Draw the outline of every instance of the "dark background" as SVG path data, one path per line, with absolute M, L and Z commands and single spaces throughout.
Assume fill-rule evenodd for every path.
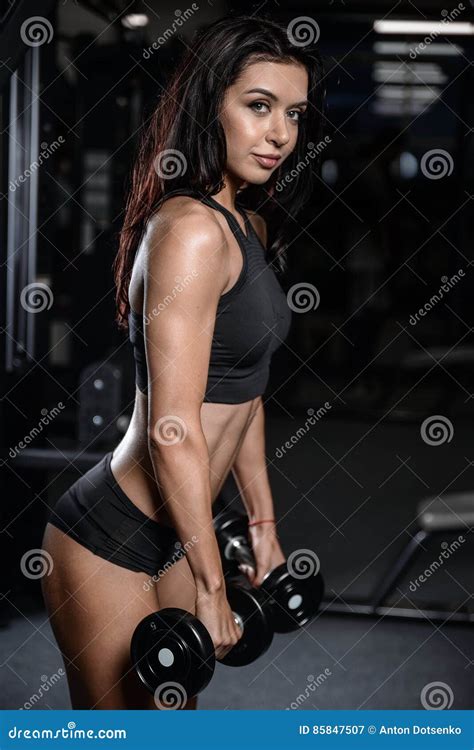
M 265 399 L 269 469 L 284 550 L 309 547 L 319 552 L 330 600 L 366 600 L 422 525 L 419 502 L 432 499 L 443 532 L 424 541 L 414 569 L 399 581 L 388 602 L 419 612 L 431 602 L 437 611 L 472 613 L 472 531 L 474 516 L 472 432 L 474 351 L 472 326 L 474 34 L 442 33 L 412 60 L 409 53 L 427 34 L 376 33 L 374 20 L 438 21 L 459 6 L 454 3 L 338 0 L 287 2 L 238 3 L 242 13 L 270 12 L 283 23 L 304 15 L 317 21 L 326 69 L 327 107 L 322 117 L 329 142 L 315 171 L 315 189 L 289 245 L 285 292 L 302 283 L 320 303 L 295 315 L 290 335 L 275 356 Z M 40 546 L 47 510 L 84 469 L 119 441 L 134 407 L 134 369 L 129 342 L 116 328 L 112 266 L 124 210 L 127 181 L 140 130 L 151 114 L 169 75 L 195 30 L 236 6 L 208 0 L 147 60 L 143 53 L 177 18 L 177 9 L 166 3 L 66 2 L 0 3 L 0 171 L 0 290 L 2 519 L 0 541 L 3 557 L 0 610 L 8 640 L 0 660 L 0 680 L 12 690 L 4 708 L 20 707 L 40 677 L 26 685 L 18 659 L 35 642 L 51 648 L 39 634 L 45 622 L 39 583 L 22 575 L 21 556 Z M 329 616 L 318 621 L 320 641 L 313 636 L 307 648 L 324 655 L 317 665 L 285 667 L 287 693 L 276 700 L 248 705 L 235 698 L 231 707 L 284 708 L 306 678 L 299 675 L 334 663 L 338 646 L 360 659 L 351 672 L 352 695 L 344 672 L 312 701 L 325 708 L 418 708 L 421 687 L 438 678 L 452 686 L 456 708 L 472 708 L 472 642 L 454 628 L 443 638 L 427 619 L 421 636 L 404 620 L 380 623 L 375 644 L 368 636 L 370 622 L 357 620 L 352 634 L 341 614 L 336 644 Z M 460 532 L 467 541 L 414 595 L 407 586 Z M 46 284 L 53 294 L 53 302 L 38 314 L 26 314 L 19 302 L 21 290 L 31 282 Z M 20 24 L 34 14 L 50 20 L 52 35 L 48 42 L 36 47 L 22 43 Z M 326 401 L 331 407 L 314 428 L 280 459 L 276 452 L 304 422 L 310 409 L 318 410 Z M 12 191 L 9 186 L 34 160 L 41 147 L 61 143 L 28 180 Z M 393 661 L 371 686 L 370 658 L 376 651 Z M 122 21 L 131 11 L 147 14 L 146 27 L 127 29 Z M 52 409 L 55 415 L 22 450 L 14 450 Z M 456 21 L 474 24 L 474 10 L 467 0 Z M 449 500 L 458 492 L 467 493 L 460 507 Z M 447 277 L 451 288 L 440 298 L 439 290 Z M 258 694 L 263 697 L 272 685 L 259 684 Z M 216 695 L 208 706 L 225 708 Z M 417 637 L 433 651 L 418 648 Z

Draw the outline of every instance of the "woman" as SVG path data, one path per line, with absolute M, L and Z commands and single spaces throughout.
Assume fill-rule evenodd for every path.
M 276 534 L 272 498 L 265 462 L 263 398 L 271 355 L 288 334 L 291 312 L 269 261 L 273 253 L 279 270 L 283 270 L 283 228 L 288 216 L 295 215 L 310 193 L 311 166 L 277 193 L 276 182 L 299 163 L 320 129 L 322 67 L 318 53 L 309 45 L 296 45 L 285 28 L 261 17 L 223 18 L 200 33 L 178 68 L 147 126 L 135 166 L 114 270 L 117 289 L 118 325 L 129 330 L 136 360 L 136 399 L 129 429 L 119 445 L 63 494 L 50 516 L 42 545 L 55 561 L 52 573 L 43 579 L 43 591 L 54 633 L 64 657 L 73 708 L 161 708 L 161 698 L 147 694 L 130 664 L 129 647 L 132 633 L 142 617 L 165 606 L 179 607 L 195 614 L 207 626 L 219 659 L 242 637 L 226 599 L 222 568 L 212 521 L 212 503 L 232 468 L 252 524 L 251 537 L 258 567 L 254 585 L 285 559 Z M 239 192 L 243 192 L 267 217 L 272 250 L 265 251 L 267 229 L 263 216 L 235 204 Z M 183 697 L 181 707 L 196 708 L 196 700 Z

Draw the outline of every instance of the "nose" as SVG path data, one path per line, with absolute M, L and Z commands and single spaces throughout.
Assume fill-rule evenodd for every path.
M 280 147 L 288 143 L 290 136 L 286 119 L 284 115 L 279 115 L 275 113 L 274 117 L 272 120 L 267 136 L 267 140 Z

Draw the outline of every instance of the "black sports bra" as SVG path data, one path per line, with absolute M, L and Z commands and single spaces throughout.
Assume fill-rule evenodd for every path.
M 192 190 L 182 189 L 165 194 L 163 201 L 174 195 L 190 195 L 223 214 L 239 244 L 243 257 L 243 268 L 234 286 L 220 297 L 216 315 L 204 402 L 229 403 L 242 403 L 264 394 L 268 382 L 270 361 L 273 354 L 288 334 L 291 323 L 291 312 L 284 293 L 274 272 L 265 260 L 265 250 L 244 210 L 238 208 L 245 221 L 246 235 L 232 213 L 214 199 Z M 147 393 L 147 368 L 143 332 L 143 315 L 131 309 L 128 319 L 130 340 L 133 346 L 136 368 L 136 382 L 140 392 Z

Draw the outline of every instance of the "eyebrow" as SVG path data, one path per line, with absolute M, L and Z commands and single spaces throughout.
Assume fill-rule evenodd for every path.
M 266 96 L 274 101 L 278 101 L 278 97 L 275 94 L 268 90 L 263 88 L 254 88 L 243 93 L 247 94 L 254 93 L 260 93 Z M 288 105 L 292 107 L 305 105 L 309 104 L 307 100 L 303 100 L 301 101 L 290 105 Z

